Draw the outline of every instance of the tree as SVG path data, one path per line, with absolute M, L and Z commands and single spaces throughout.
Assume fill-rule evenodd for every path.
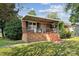
M 13 19 L 6 23 L 4 30 L 5 32 L 5 37 L 9 38 L 10 39 L 17 40 L 21 39 L 22 33 L 21 20 L 17 18 L 13 18 Z
M 5 25 L 4 21 L 0 19 L 0 28 L 2 33 L 2 37 L 4 37 L 4 34 L 3 29 Z
M 58 16 L 56 12 L 51 12 L 53 13 L 50 13 L 46 16 L 49 18 L 54 19 L 58 19 Z
M 2 31 L 2 35 L 4 38 L 4 31 L 5 23 L 12 19 L 12 18 L 17 17 L 18 10 L 14 10 L 15 8 L 15 4 L 10 3 L 12 4 L 8 3 L 6 4 L 0 4 L 0 27 Z
M 66 3 L 65 10 L 66 12 L 70 11 L 70 15 L 71 15 L 69 20 L 70 20 L 71 23 L 74 24 L 77 22 L 79 22 L 79 4 L 77 3 L 68 3 L 67 5 Z
M 28 13 L 28 15 L 36 15 L 36 14 L 35 10 L 30 10 Z

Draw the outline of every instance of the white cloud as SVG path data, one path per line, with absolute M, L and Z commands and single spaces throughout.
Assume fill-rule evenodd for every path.
M 46 13 L 44 14 L 52 12 L 57 12 L 58 16 L 60 19 L 66 21 L 67 23 L 70 16 L 68 12 L 67 14 L 64 10 L 64 5 L 49 5 L 51 6 L 47 9 L 38 10 L 38 12 L 42 13 Z
M 44 11 L 45 13 L 48 12 L 53 12 L 53 10 L 51 9 L 45 9 L 44 10 L 40 10 L 38 11 L 43 13 Z
M 29 9 L 32 10 L 34 10 L 34 8 Z
M 69 22 L 69 20 L 68 20 L 70 16 L 68 13 L 63 12 L 58 14 L 59 18 L 65 22 Z
M 63 7 L 60 5 L 49 5 L 51 6 L 47 9 L 46 9 L 39 10 L 39 12 L 44 13 L 48 12 L 46 13 L 53 12 L 57 12 L 58 13 L 63 12 Z
M 63 12 L 63 6 L 61 5 L 51 5 L 50 7 L 53 11 L 58 12 Z

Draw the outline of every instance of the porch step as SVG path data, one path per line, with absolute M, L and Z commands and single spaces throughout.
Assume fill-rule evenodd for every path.
M 47 35 L 49 35 L 51 41 L 60 41 L 61 40 L 59 34 L 55 33 L 51 33 Z

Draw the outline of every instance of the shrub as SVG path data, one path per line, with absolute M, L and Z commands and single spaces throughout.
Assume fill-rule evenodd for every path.
M 16 40 L 21 39 L 22 32 L 21 27 L 21 20 L 17 19 L 14 19 L 10 20 L 8 23 L 7 21 L 4 31 L 5 29 L 5 37 Z
M 25 46 L 21 45 L 23 46 L 18 46 L 13 48 L 12 47 L 10 52 L 6 52 L 4 53 L 5 55 L 14 56 L 79 56 L 79 42 L 73 41 L 66 41 L 60 44 L 55 44 L 51 42 L 43 42 L 35 43 Z
M 60 32 L 60 37 L 63 38 L 70 38 L 72 33 L 67 29 L 64 29 L 64 30 Z
M 60 37 L 63 38 L 70 38 L 71 37 L 71 33 L 68 28 L 65 28 L 65 26 L 63 22 L 60 22 L 58 26 L 59 30 Z
M 66 32 L 65 36 L 66 34 L 66 38 L 70 38 L 71 36 L 71 32 L 69 31 L 67 32 Z

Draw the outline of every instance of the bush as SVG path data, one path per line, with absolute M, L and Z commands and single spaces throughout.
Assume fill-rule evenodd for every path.
M 66 30 L 65 28 L 64 30 L 60 32 L 60 37 L 63 38 L 70 38 L 71 37 L 71 33 L 68 29 Z
M 67 32 L 66 32 L 65 36 L 66 34 L 66 38 L 70 38 L 71 36 L 71 32 L 69 31 Z
M 62 32 L 61 31 L 60 36 L 62 39 L 65 38 L 70 38 L 71 36 L 71 32 Z
M 71 33 L 68 28 L 65 28 L 65 26 L 63 22 L 60 22 L 58 26 L 59 30 L 60 37 L 63 38 L 70 38 L 71 37 Z
M 43 42 L 35 43 L 25 46 L 21 45 L 23 46 L 20 46 L 12 48 L 10 48 L 12 49 L 8 52 L 3 53 L 6 55 L 13 56 L 79 56 L 79 42 L 73 41 L 66 41 L 60 44 L 55 44 L 51 42 Z
M 12 39 L 17 40 L 21 39 L 22 33 L 22 32 L 21 28 L 22 30 L 21 25 L 21 20 L 17 19 L 13 19 L 11 20 L 8 22 L 7 22 L 4 30 L 5 32 L 5 37 Z

